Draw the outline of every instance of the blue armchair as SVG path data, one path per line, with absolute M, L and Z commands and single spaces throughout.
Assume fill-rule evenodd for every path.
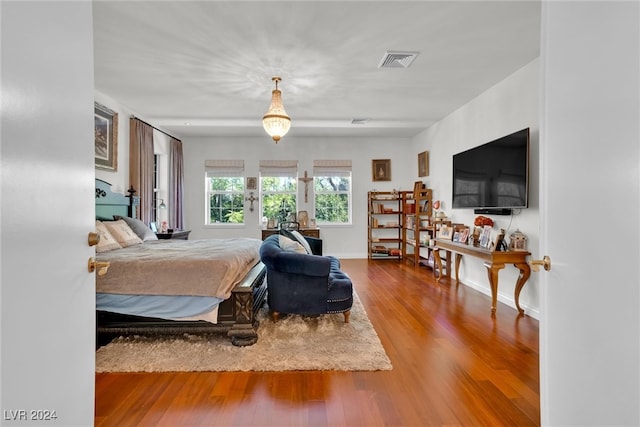
M 268 292 L 267 299 L 273 320 L 277 321 L 279 314 L 284 313 L 309 315 L 316 314 L 344 313 L 345 322 L 349 323 L 349 316 L 353 301 L 353 291 L 351 279 L 340 269 L 340 262 L 336 257 L 286 251 L 280 247 L 280 235 L 271 235 L 264 240 L 260 249 L 260 256 L 267 269 L 267 286 Z M 317 239 L 305 237 L 312 248 L 317 244 Z

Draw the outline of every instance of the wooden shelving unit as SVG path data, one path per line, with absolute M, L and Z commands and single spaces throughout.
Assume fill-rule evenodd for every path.
M 432 221 L 432 190 L 427 188 L 423 188 L 418 191 L 412 192 L 407 192 L 403 206 L 403 249 L 402 253 L 403 257 L 417 266 L 421 264 L 426 265 L 431 252 L 429 241 L 435 238 L 435 227 Z
M 402 211 L 405 192 L 378 192 L 370 191 L 368 194 L 368 258 L 377 260 L 384 259 L 402 259 L 403 244 L 402 246 L 403 213 Z

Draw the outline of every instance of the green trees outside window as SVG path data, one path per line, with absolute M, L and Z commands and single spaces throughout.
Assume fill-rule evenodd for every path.
M 351 176 L 316 176 L 314 180 L 315 204 L 315 217 L 318 224 L 323 223 L 346 224 L 351 222 Z
M 281 222 L 285 221 L 287 217 L 290 213 L 297 213 L 297 178 L 286 176 L 261 176 L 260 180 L 261 184 L 262 208 L 262 217 L 268 219 L 277 219 Z
M 244 223 L 244 177 L 207 177 L 208 216 L 208 224 L 231 223 Z

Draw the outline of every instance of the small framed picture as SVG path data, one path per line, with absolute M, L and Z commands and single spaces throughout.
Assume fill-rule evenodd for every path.
M 372 162 L 372 181 L 391 181 L 391 159 L 373 159 Z
M 462 243 L 466 243 L 468 239 L 470 231 L 469 228 L 464 228 L 460 233 L 459 242 Z
M 317 227 L 316 220 L 315 218 L 310 218 L 309 221 L 309 228 L 315 229 Z
M 449 226 L 444 225 L 442 226 L 441 226 L 438 232 L 438 238 L 443 239 L 447 239 L 451 240 L 453 236 L 453 227 L 449 227 Z
M 484 226 L 484 227 L 480 236 L 480 246 L 485 248 L 489 248 L 492 243 L 491 238 L 492 231 L 492 227 L 488 225 Z
M 150 222 L 149 225 L 150 229 L 155 233 L 157 233 L 157 226 L 156 222 Z
M 95 161 L 95 168 L 113 171 L 117 171 L 117 159 L 118 149 L 117 145 L 118 139 L 118 114 L 114 111 L 96 102 L 94 105 L 94 139 Z
M 300 224 L 301 229 L 302 228 L 308 228 L 309 224 L 308 212 L 306 211 L 299 211 L 297 216 L 297 220 Z
M 257 177 L 247 177 L 246 180 L 246 189 L 249 190 L 257 190 Z
M 428 155 L 428 151 L 425 151 L 418 154 L 418 176 L 421 177 L 429 176 L 429 167 L 428 163 L 429 159 Z

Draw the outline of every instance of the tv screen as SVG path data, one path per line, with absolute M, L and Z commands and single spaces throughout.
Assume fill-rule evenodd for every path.
M 452 208 L 491 208 L 497 209 L 528 208 L 529 133 L 529 127 L 482 145 L 454 155 L 453 160 L 453 175 Z

